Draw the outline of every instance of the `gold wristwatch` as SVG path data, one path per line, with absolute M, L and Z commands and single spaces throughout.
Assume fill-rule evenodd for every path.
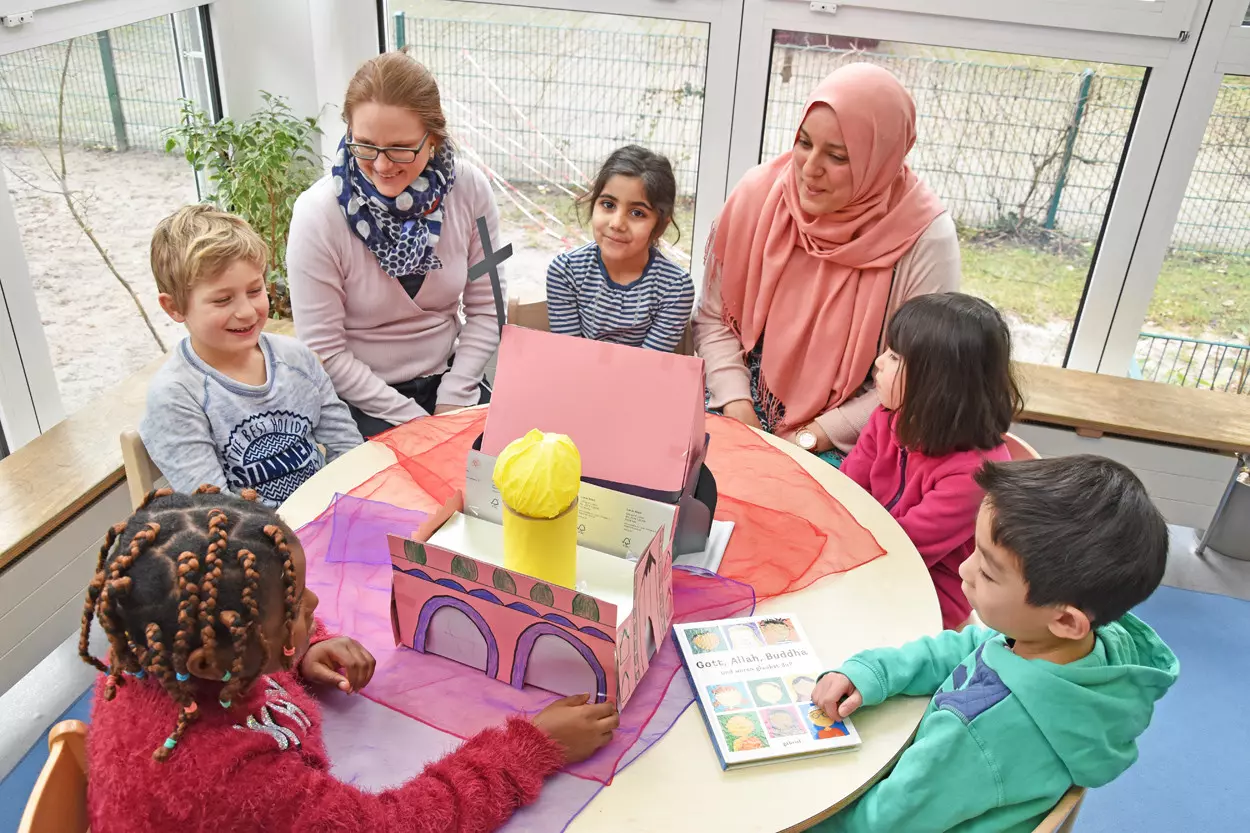
M 798 431 L 796 437 L 796 441 L 799 447 L 809 452 L 814 452 L 818 442 L 816 434 L 808 428 L 803 428 Z

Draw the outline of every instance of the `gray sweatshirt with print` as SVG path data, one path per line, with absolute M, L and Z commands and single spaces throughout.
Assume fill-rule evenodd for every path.
M 207 483 L 237 494 L 248 487 L 256 490 L 264 503 L 276 507 L 329 461 L 364 442 L 346 405 L 337 397 L 332 382 L 313 352 L 296 339 L 262 333 L 259 344 L 266 361 L 266 382 L 260 386 L 241 383 L 217 371 L 198 358 L 187 338 L 181 341 L 149 384 L 146 413 L 138 430 L 148 453 L 175 490 L 187 492 Z

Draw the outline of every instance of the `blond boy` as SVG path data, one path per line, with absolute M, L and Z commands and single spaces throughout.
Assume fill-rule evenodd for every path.
M 188 491 L 207 483 L 235 493 L 254 488 L 264 502 L 275 507 L 328 461 L 361 443 L 362 437 L 316 356 L 298 340 L 262 332 L 270 310 L 265 278 L 269 249 L 244 220 L 206 205 L 183 207 L 159 224 L 151 242 L 151 264 L 165 312 L 189 331 L 151 382 L 140 434 L 150 456 L 177 491 Z

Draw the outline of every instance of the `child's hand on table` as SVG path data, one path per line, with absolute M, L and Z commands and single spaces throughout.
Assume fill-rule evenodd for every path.
M 610 742 L 613 732 L 619 725 L 619 716 L 615 703 L 588 704 L 589 695 L 581 694 L 564 698 L 551 703 L 532 719 L 533 724 L 562 747 L 567 763 L 575 763 L 587 759 L 596 751 Z
M 300 672 L 306 681 L 333 686 L 349 694 L 359 691 L 371 680 L 375 669 L 375 660 L 368 650 L 355 640 L 348 637 L 335 637 L 311 645 L 301 660 Z
M 848 717 L 862 705 L 863 698 L 848 677 L 835 671 L 822 676 L 812 693 L 812 702 L 830 717 Z

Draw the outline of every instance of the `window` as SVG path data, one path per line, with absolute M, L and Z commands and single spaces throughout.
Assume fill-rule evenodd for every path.
M 204 98 L 211 86 L 203 42 L 200 12 L 194 9 L 0 57 L 0 159 L 13 204 L 64 411 L 69 414 L 161 354 L 158 338 L 169 348 L 181 335 L 181 329 L 161 312 L 148 262 L 149 237 L 157 222 L 180 205 L 198 200 L 195 176 L 181 155 L 165 153 L 165 131 L 177 123 L 180 97 L 190 97 L 202 107 L 212 108 Z
M 941 197 L 960 230 L 963 265 L 962 290 L 988 299 L 1004 312 L 1012 328 L 1018 360 L 1062 365 L 1065 358 L 1146 76 L 1143 68 L 789 31 L 774 32 L 761 159 L 768 158 L 791 148 L 805 101 L 815 85 L 842 62 L 871 60 L 895 73 L 916 100 L 918 140 L 908 160 L 913 169 Z
M 590 241 L 590 227 L 574 202 L 587 191 L 603 160 L 618 147 L 634 142 L 669 157 L 677 180 L 676 231 L 666 234 L 665 254 L 690 269 L 710 27 L 708 23 L 439 0 L 404 0 L 387 4 L 389 45 L 411 45 L 438 80 L 444 109 L 459 150 L 490 177 L 501 213 L 503 241 L 513 244 L 514 256 L 509 262 L 509 293 L 530 302 L 544 298 L 546 267 L 555 254 Z
M 1224 76 L 1184 197 L 1137 346 L 1133 371 L 1147 379 L 1192 387 L 1250 393 L 1250 76 Z

